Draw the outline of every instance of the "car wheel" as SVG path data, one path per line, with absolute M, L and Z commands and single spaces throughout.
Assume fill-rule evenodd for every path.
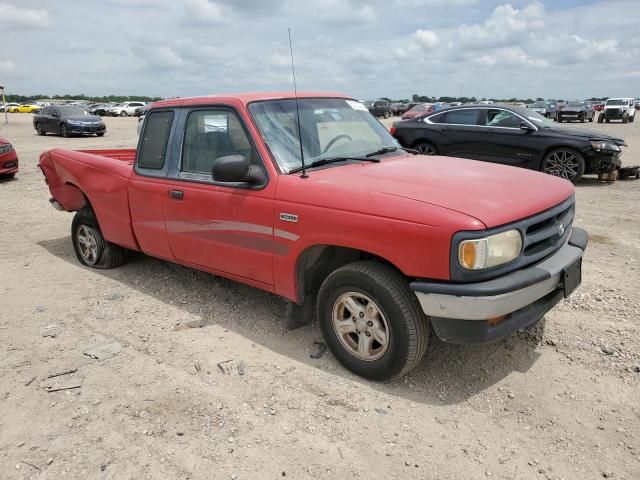
M 41 125 L 39 124 L 41 123 L 36 123 L 35 126 L 36 131 L 38 135 L 43 136 L 47 133 L 43 130 Z
M 585 123 L 585 115 L 581 115 L 579 118 L 579 119 L 581 123 Z
M 574 150 L 562 147 L 550 151 L 544 158 L 542 166 L 542 171 L 548 174 L 563 178 L 575 183 L 581 178 L 585 170 L 585 161 L 581 154 Z
M 384 118 L 387 119 L 388 119 L 390 115 L 388 111 L 385 111 L 383 115 Z
M 417 365 L 424 355 L 428 343 L 429 331 L 427 320 L 416 297 L 409 288 L 406 278 L 389 266 L 375 262 L 365 261 L 348 264 L 332 272 L 324 281 L 318 294 L 317 315 L 326 343 L 336 358 L 347 368 L 358 375 L 375 380 L 383 380 L 401 376 Z
M 72 241 L 77 258 L 82 264 L 93 268 L 106 269 L 113 268 L 122 265 L 125 259 L 124 254 L 125 250 L 121 247 L 106 241 L 101 232 L 94 214 L 90 208 L 86 207 L 77 212 L 72 222 Z
M 68 127 L 64 124 L 62 124 L 60 128 L 60 132 L 63 137 L 68 138 L 69 136 Z
M 100 133 L 96 133 L 97 137 L 103 137 L 105 134 L 105 132 L 98 132 Z
M 592 116 L 588 119 L 591 124 L 594 120 L 594 115 L 590 115 Z
M 428 142 L 422 142 L 413 146 L 414 149 L 418 151 L 420 154 L 427 155 L 437 155 L 438 153 L 436 147 L 432 144 Z
M 124 110 L 123 109 L 120 113 L 121 118 L 122 117 L 124 117 L 128 116 L 127 112 Z
M 629 120 L 629 116 L 627 112 L 624 112 L 622 116 L 622 123 L 627 124 Z
M 635 118 L 635 114 L 631 116 L 629 116 L 629 123 L 633 123 Z
M 601 112 L 598 116 L 598 123 L 603 123 L 604 120 L 604 116 Z

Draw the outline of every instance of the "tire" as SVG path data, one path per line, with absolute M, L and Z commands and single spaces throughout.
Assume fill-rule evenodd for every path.
M 60 132 L 62 137 L 68 138 L 69 136 L 68 127 L 64 124 L 63 123 L 60 127 Z
M 118 267 L 124 263 L 125 259 L 125 249 L 106 240 L 102 234 L 97 221 L 93 212 L 89 207 L 84 207 L 74 215 L 71 230 L 72 241 L 76 255 L 80 263 L 86 266 L 99 269 L 106 269 Z
M 603 123 L 604 119 L 604 114 L 600 113 L 598 116 L 598 118 L 597 122 L 599 123 Z
M 40 124 L 41 123 L 36 123 L 35 126 L 36 131 L 38 135 L 42 136 L 46 135 L 46 133 L 42 128 Z
M 356 374 L 372 380 L 384 380 L 403 376 L 420 362 L 426 350 L 429 337 L 429 324 L 416 297 L 409 288 L 407 280 L 398 272 L 389 266 L 371 261 L 363 261 L 348 264 L 333 271 L 324 281 L 318 293 L 317 315 L 326 343 L 340 363 Z M 345 333 L 338 333 L 338 325 L 344 325 Z
M 633 123 L 635 118 L 635 114 L 631 116 L 629 116 L 629 123 Z
M 564 122 L 563 121 L 563 120 L 561 116 L 558 116 L 557 122 L 560 123 Z
M 391 116 L 390 115 L 388 111 L 385 111 L 383 115 L 384 118 L 387 119 Z
M 579 118 L 579 120 L 581 123 L 585 123 L 585 115 L 581 115 Z
M 588 119 L 590 123 L 593 123 L 594 119 L 594 115 L 593 115 Z
M 622 123 L 625 124 L 629 122 L 629 116 L 627 112 L 624 112 L 622 116 Z
M 428 142 L 421 142 L 413 146 L 414 149 L 419 151 L 421 154 L 426 155 L 437 155 L 438 151 L 436 147 L 432 144 Z
M 585 161 L 583 156 L 578 152 L 572 149 L 565 147 L 561 147 L 552 150 L 546 154 L 542 162 L 542 166 L 541 170 L 545 173 L 563 178 L 568 180 L 575 184 L 581 178 L 585 171 Z
M 121 118 L 122 117 L 124 117 L 128 116 L 127 112 L 124 110 L 123 109 L 120 113 Z
M 105 134 L 105 132 L 98 132 L 100 133 L 96 133 L 97 137 L 103 137 Z

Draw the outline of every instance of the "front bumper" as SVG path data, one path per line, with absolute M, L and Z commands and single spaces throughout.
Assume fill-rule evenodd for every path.
M 93 134 L 105 132 L 107 127 L 103 124 L 97 126 L 89 125 L 80 125 L 68 124 L 69 130 L 70 133 L 79 135 L 86 134 Z
M 466 344 L 491 342 L 537 322 L 565 296 L 565 278 L 581 261 L 588 242 L 587 232 L 575 226 L 567 242 L 554 254 L 538 263 L 491 280 L 471 284 L 418 281 L 412 282 L 410 286 L 417 296 L 424 313 L 430 317 L 436 334 L 445 342 Z

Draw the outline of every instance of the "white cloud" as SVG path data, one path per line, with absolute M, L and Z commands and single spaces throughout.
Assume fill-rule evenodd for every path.
M 0 74 L 9 74 L 14 72 L 15 70 L 15 65 L 13 61 L 9 60 L 4 60 L 6 61 L 0 61 Z
M 427 49 L 432 49 L 436 47 L 439 43 L 439 39 L 438 35 L 434 32 L 430 30 L 424 30 L 420 29 L 415 32 L 413 36 L 413 40 L 420 46 Z
M 188 0 L 184 2 L 184 18 L 187 23 L 214 24 L 220 23 L 224 17 L 224 12 L 222 7 L 216 2 L 208 0 Z
M 49 19 L 48 12 L 44 10 L 38 10 L 19 7 L 10 4 L 0 3 L 0 29 L 18 30 L 31 29 L 39 29 L 49 26 Z

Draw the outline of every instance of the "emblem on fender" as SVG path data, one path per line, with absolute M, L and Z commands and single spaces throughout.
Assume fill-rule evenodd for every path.
M 295 223 L 299 222 L 298 221 L 298 215 L 287 213 L 280 213 L 280 220 Z

